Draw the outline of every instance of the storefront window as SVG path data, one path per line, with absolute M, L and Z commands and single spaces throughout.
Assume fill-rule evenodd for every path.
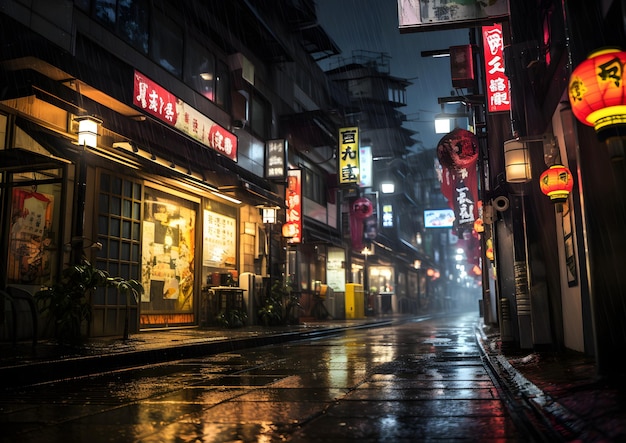
M 51 285 L 56 267 L 56 262 L 59 238 L 59 225 L 61 194 L 61 184 L 56 182 L 51 184 L 31 184 L 27 186 L 14 187 L 10 192 L 11 200 L 11 223 L 9 235 L 9 253 L 7 259 L 7 283 L 11 284 L 46 285 Z M 28 174 L 32 176 L 40 174 Z
M 141 326 L 156 326 L 188 323 L 193 322 L 194 299 L 193 295 L 194 279 L 195 235 L 196 215 L 195 204 L 154 189 L 146 189 L 144 197 L 144 214 L 142 240 L 142 283 L 144 287 L 144 293 L 141 300 Z
M 238 284 L 238 276 L 236 271 L 237 257 L 237 226 L 236 209 L 225 205 L 221 205 L 216 202 L 208 202 L 203 211 L 203 254 L 202 258 L 203 274 L 208 286 L 233 285 Z

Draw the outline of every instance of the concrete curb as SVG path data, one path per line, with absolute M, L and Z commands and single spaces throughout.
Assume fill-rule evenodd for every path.
M 390 319 L 386 320 L 344 326 L 313 328 L 291 331 L 280 332 L 241 338 L 229 338 L 188 343 L 167 344 L 149 349 L 107 353 L 107 352 L 86 356 L 63 356 L 0 368 L 0 388 L 13 388 L 26 385 L 46 383 L 58 378 L 60 374 L 64 378 L 74 378 L 110 372 L 115 370 L 145 365 L 165 363 L 186 359 L 251 348 L 328 336 L 341 333 L 350 330 L 382 327 L 404 322 L 409 319 Z
M 510 402 L 515 402 L 526 411 L 518 408 L 517 412 L 523 413 L 530 422 L 541 426 L 544 432 L 536 435 L 546 442 L 562 441 L 560 442 L 571 441 L 576 435 L 580 435 L 585 427 L 585 422 L 551 397 L 529 380 L 513 367 L 506 357 L 489 349 L 487 345 L 488 339 L 481 327 L 476 325 L 476 338 L 483 358 L 502 384 Z

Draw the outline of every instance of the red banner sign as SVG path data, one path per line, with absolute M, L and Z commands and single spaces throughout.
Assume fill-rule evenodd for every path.
M 301 187 L 302 173 L 301 169 L 288 170 L 288 182 L 285 199 L 286 207 L 286 219 L 283 228 L 283 236 L 288 238 L 288 243 L 300 243 L 302 239 L 302 191 Z
M 133 104 L 156 118 L 173 127 L 232 160 L 237 162 L 237 147 L 238 141 L 236 136 L 172 94 L 139 72 L 135 71 L 134 78 L 134 85 Z
M 493 25 L 482 27 L 483 46 L 485 65 L 486 90 L 488 109 L 489 112 L 509 111 L 511 107 L 510 102 L 510 91 L 508 78 L 505 74 L 503 51 L 502 27 L 499 23 Z

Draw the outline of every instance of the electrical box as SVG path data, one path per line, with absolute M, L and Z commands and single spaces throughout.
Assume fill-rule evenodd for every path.
M 346 319 L 361 319 L 365 318 L 364 290 L 362 284 L 348 283 L 346 284 L 345 299 L 345 315 Z

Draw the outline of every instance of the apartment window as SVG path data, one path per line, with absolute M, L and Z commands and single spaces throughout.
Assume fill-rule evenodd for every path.
M 151 58 L 175 76 L 182 77 L 183 54 L 183 33 L 181 28 L 163 14 L 155 11 L 150 53 Z
M 217 66 L 217 74 L 215 82 L 215 98 L 214 102 L 223 108 L 228 109 L 230 108 L 230 72 L 228 67 L 226 63 L 218 61 Z
M 118 8 L 118 34 L 127 42 L 136 49 L 145 54 L 148 54 L 149 29 L 150 17 L 148 0 L 130 0 L 128 1 L 120 1 Z
M 198 92 L 211 101 L 215 101 L 215 85 L 217 81 L 216 64 L 214 55 L 208 51 L 196 40 L 190 39 L 186 45 L 184 81 Z
M 304 168 L 303 171 L 304 175 L 303 182 L 303 196 L 322 205 L 326 205 L 326 194 L 327 190 L 326 186 L 326 182 L 321 175 L 309 169 Z
M 96 19 L 111 30 L 136 49 L 145 54 L 148 54 L 149 29 L 150 19 L 148 0 L 128 0 L 124 1 L 108 0 L 94 0 L 94 15 Z M 88 10 L 88 5 L 85 2 L 77 4 L 80 8 Z
M 271 113 L 271 109 L 269 103 L 257 95 L 253 95 L 250 104 L 250 130 L 263 139 L 269 138 L 269 121 Z

